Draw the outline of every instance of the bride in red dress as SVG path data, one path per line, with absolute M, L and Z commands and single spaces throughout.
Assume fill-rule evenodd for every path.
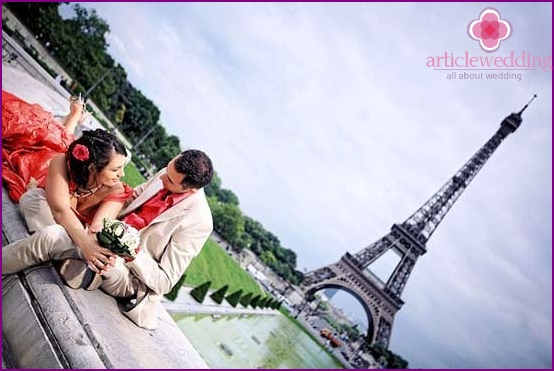
M 84 131 L 82 137 L 75 139 L 73 132 L 84 113 L 84 104 L 79 100 L 72 101 L 69 115 L 61 123 L 37 104 L 30 104 L 10 93 L 2 91 L 2 177 L 12 199 L 19 203 L 29 229 L 33 235 L 4 247 L 2 257 L 2 274 L 20 271 L 19 267 L 42 263 L 47 260 L 76 256 L 87 262 L 91 270 L 97 273 L 104 273 L 114 262 L 114 254 L 98 245 L 94 234 L 101 228 L 103 218 L 116 218 L 125 201 L 132 196 L 132 188 L 120 181 L 126 161 L 127 150 L 114 135 L 104 130 Z M 51 246 L 43 235 L 51 233 L 54 225 L 62 226 L 71 240 L 71 249 L 65 247 L 65 251 L 58 251 L 58 246 Z
M 31 104 L 6 91 L 2 91 L 2 177 L 9 190 L 9 196 L 13 201 L 18 202 L 22 194 L 26 192 L 26 187 L 31 183 L 36 183 L 30 178 L 34 178 L 40 187 L 44 187 L 50 159 L 56 154 L 66 152 L 68 147 L 75 139 L 73 133 L 82 116 L 82 105 L 74 99 L 71 104 L 71 111 L 62 124 L 38 104 Z

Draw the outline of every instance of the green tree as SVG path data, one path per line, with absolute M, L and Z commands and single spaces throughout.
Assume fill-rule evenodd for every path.
M 261 297 L 258 302 L 257 305 L 260 308 L 264 308 L 266 304 L 266 299 L 268 298 L 264 297 Z
M 211 281 L 208 281 L 204 283 L 191 290 L 190 294 L 197 302 L 202 303 L 206 295 L 211 284 Z
M 270 251 L 267 250 L 263 251 L 259 257 L 263 262 L 271 267 L 276 266 L 277 262 L 276 258 L 275 257 L 271 251 Z
M 250 247 L 254 241 L 252 237 L 247 232 L 243 232 L 238 239 L 234 242 L 233 247 L 237 250 L 239 251 Z
M 361 334 L 359 330 L 357 325 L 351 326 L 345 325 L 343 329 L 346 333 L 349 339 L 353 342 L 357 341 L 362 335 Z
M 270 304 L 273 299 L 270 297 L 266 297 L 264 298 L 263 307 L 265 308 L 269 307 Z
M 218 175 L 216 171 L 215 170 L 211 181 L 209 185 L 204 188 L 205 193 L 208 197 L 217 195 L 220 189 L 221 185 L 221 179 Z
M 253 293 L 248 293 L 242 297 L 241 298 L 239 301 L 242 306 L 246 308 L 250 303 Z
M 168 292 L 165 296 L 167 299 L 173 301 L 177 298 L 179 291 L 183 284 L 185 279 L 185 274 L 183 274 L 181 278 L 178 281 L 173 287 L 170 292 Z
M 242 293 L 242 289 L 239 290 L 234 292 L 226 297 L 227 302 L 233 307 L 236 307 L 241 297 Z
M 109 106 L 108 110 L 104 112 L 118 127 L 122 124 L 125 116 L 125 112 L 127 109 L 128 102 L 126 97 L 128 94 L 128 90 L 130 86 L 127 80 L 127 75 L 124 69 L 120 64 L 116 63 L 112 68 L 108 77 L 113 82 L 115 89 L 113 93 L 107 97 Z M 125 107 L 124 111 L 121 110 Z
M 218 193 L 216 194 L 218 199 L 221 203 L 233 204 L 238 206 L 239 205 L 239 201 L 237 196 L 230 190 L 226 189 L 220 189 Z
M 163 128 L 158 124 L 160 115 L 160 111 L 151 100 L 145 97 L 139 90 L 135 88 L 128 82 L 124 88 L 125 94 L 122 98 L 126 106 L 126 112 L 121 127 L 131 140 L 138 141 L 154 127 L 156 128 L 139 147 L 140 151 L 149 157 L 158 149 L 153 143 L 158 143 L 163 142 L 167 134 Z
M 387 364 L 387 368 L 392 369 L 407 369 L 408 367 L 408 362 L 405 360 L 400 356 L 392 352 L 388 360 Z
M 304 278 L 304 274 L 301 272 L 297 270 L 293 270 L 292 276 L 289 280 L 294 284 L 297 285 L 301 283 L 302 282 Z
M 282 251 L 282 256 L 279 256 L 291 267 L 295 267 L 297 262 L 296 261 L 296 253 L 293 251 L 292 250 L 283 248 Z
M 156 124 L 154 129 L 140 145 L 140 151 L 150 158 L 151 162 L 159 169 L 165 167 L 169 161 L 181 152 L 179 138 L 173 135 L 168 136 L 164 127 L 160 124 Z
M 250 306 L 251 304 L 252 308 L 256 308 L 258 305 L 260 298 L 261 300 L 261 295 L 255 295 L 250 301 Z
M 231 204 L 221 204 L 212 209 L 212 213 L 214 221 L 214 229 L 224 237 L 228 241 L 231 243 L 235 243 L 240 237 L 244 230 L 244 219 L 240 210 L 237 205 Z
M 296 254 L 291 250 L 282 247 L 278 238 L 272 233 L 266 230 L 259 222 L 244 215 L 244 239 L 239 239 L 236 244 L 240 248 L 248 248 L 254 252 L 258 257 L 281 277 L 295 284 L 299 284 L 303 278 L 303 274 L 296 270 Z
M 221 304 L 221 303 L 225 297 L 225 294 L 229 287 L 229 285 L 225 285 L 216 291 L 211 294 L 210 296 L 216 303 Z
M 120 124 L 124 121 L 123 120 L 125 113 L 126 108 L 125 104 L 121 103 L 118 110 L 116 111 L 114 120 L 116 124 Z
M 371 355 L 376 359 L 384 358 L 386 362 L 386 368 L 391 369 L 408 369 L 408 362 L 400 356 L 389 350 L 380 344 L 374 344 L 368 348 Z

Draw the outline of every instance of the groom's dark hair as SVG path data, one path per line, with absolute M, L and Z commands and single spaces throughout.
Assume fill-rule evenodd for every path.
M 190 149 L 182 152 L 176 159 L 174 164 L 177 172 L 186 175 L 181 184 L 185 188 L 201 188 L 206 186 L 211 182 L 213 175 L 213 166 L 209 157 L 203 152 L 199 150 Z

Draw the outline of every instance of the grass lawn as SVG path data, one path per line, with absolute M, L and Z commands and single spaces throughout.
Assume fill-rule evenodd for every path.
M 229 285 L 227 292 L 229 294 L 241 289 L 243 290 L 243 295 L 249 292 L 255 293 L 253 295 L 263 294 L 262 290 L 250 275 L 214 241 L 210 238 L 206 243 L 198 256 L 194 258 L 185 273 L 185 285 L 195 287 L 207 281 L 211 281 L 210 290 L 216 290 L 227 284 Z
M 140 173 L 133 162 L 131 162 L 124 168 L 125 176 L 121 178 L 121 180 L 130 186 L 133 187 L 143 183 L 146 180 Z

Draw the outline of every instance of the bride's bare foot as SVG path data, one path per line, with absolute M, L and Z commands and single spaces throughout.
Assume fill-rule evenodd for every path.
M 26 186 L 26 190 L 28 190 L 33 189 L 38 187 L 38 182 L 35 178 L 31 177 L 28 184 Z
M 84 110 L 80 117 L 78 121 L 78 124 L 83 124 L 86 120 L 91 114 L 91 112 Z
M 80 98 L 70 97 L 70 113 L 61 120 L 61 121 L 65 128 L 65 130 L 71 134 L 74 134 L 77 125 L 83 123 L 88 116 L 88 114 L 85 108 L 85 104 L 79 95 Z

